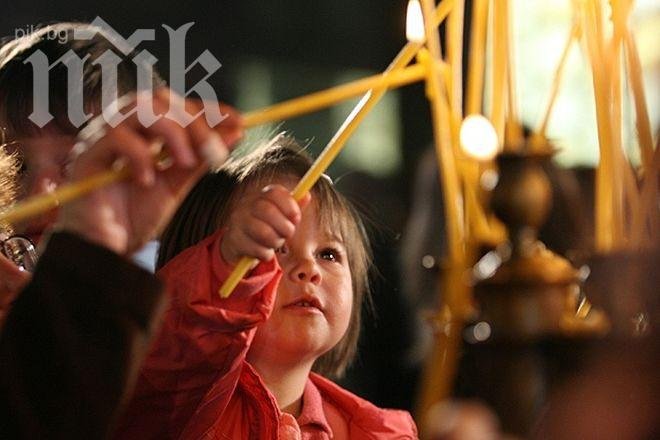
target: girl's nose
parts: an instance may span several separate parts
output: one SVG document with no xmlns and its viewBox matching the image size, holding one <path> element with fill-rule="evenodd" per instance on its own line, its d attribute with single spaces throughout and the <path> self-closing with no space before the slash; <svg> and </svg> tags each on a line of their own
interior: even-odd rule
<svg viewBox="0 0 660 440">
<path fill-rule="evenodd" d="M 309 282 L 318 285 L 321 280 L 321 274 L 317 265 L 313 259 L 309 258 L 305 258 L 300 260 L 295 264 L 290 272 L 291 281 L 299 283 L 304 283 Z"/>
</svg>

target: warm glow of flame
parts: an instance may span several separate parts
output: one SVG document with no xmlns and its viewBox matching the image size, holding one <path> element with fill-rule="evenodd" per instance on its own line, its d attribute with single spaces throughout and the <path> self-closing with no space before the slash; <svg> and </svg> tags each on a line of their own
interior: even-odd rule
<svg viewBox="0 0 660 440">
<path fill-rule="evenodd" d="M 425 34 L 424 21 L 422 13 L 422 9 L 419 0 L 409 0 L 407 8 L 406 29 L 406 36 L 409 41 L 415 43 L 423 43 L 425 40 Z"/>
<path fill-rule="evenodd" d="M 489 120 L 483 116 L 474 114 L 465 118 L 461 126 L 460 133 L 460 143 L 464 152 L 471 157 L 478 160 L 485 161 L 493 159 L 497 153 L 498 149 L 498 140 L 497 135 L 493 126 Z"/>
</svg>

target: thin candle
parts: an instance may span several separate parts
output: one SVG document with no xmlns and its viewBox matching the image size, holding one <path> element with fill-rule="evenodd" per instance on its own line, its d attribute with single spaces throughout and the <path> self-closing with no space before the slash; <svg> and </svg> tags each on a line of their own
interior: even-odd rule
<svg viewBox="0 0 660 440">
<path fill-rule="evenodd" d="M 642 185 L 638 210 L 632 213 L 633 215 L 631 230 L 631 243 L 639 249 L 652 246 L 657 242 L 659 226 L 659 222 L 657 212 L 658 188 L 658 179 L 660 171 L 660 144 L 655 149 L 649 169 Z M 646 236 L 647 226 L 651 232 Z"/>
<path fill-rule="evenodd" d="M 438 30 L 432 19 L 432 0 L 422 0 L 428 49 L 427 61 L 429 65 L 427 84 L 430 94 L 429 99 L 431 107 L 434 137 L 438 160 L 438 164 L 443 186 L 447 223 L 447 237 L 449 254 L 451 261 L 463 261 L 464 255 L 463 244 L 462 209 L 460 205 L 462 199 L 452 143 L 449 121 L 450 115 L 443 81 L 438 77 L 434 64 L 442 59 Z"/>
<path fill-rule="evenodd" d="M 462 105 L 463 107 L 462 94 L 463 89 L 462 80 L 463 71 L 462 67 L 463 53 L 463 32 L 464 10 L 464 0 L 455 0 L 454 5 L 448 19 L 446 38 L 447 44 L 447 62 L 450 67 L 450 81 L 447 87 L 449 92 L 450 106 L 452 117 L 452 130 L 453 144 L 456 145 L 458 133 L 463 116 Z"/>
<path fill-rule="evenodd" d="M 491 71 L 492 76 L 491 89 L 491 120 L 498 136 L 498 138 L 501 146 L 504 142 L 505 112 L 505 95 L 507 82 L 506 41 L 506 16 L 505 12 L 507 9 L 505 3 L 509 0 L 496 0 L 493 4 L 493 12 L 492 16 L 493 24 L 493 31 L 491 35 L 493 59 Z"/>
<path fill-rule="evenodd" d="M 420 58 L 428 63 L 427 95 L 430 103 L 434 137 L 439 174 L 441 178 L 447 231 L 448 253 L 447 270 L 443 272 L 441 280 L 445 296 L 443 300 L 445 305 L 438 317 L 439 323 L 445 331 L 440 333 L 431 358 L 437 362 L 433 364 L 427 363 L 423 376 L 420 401 L 418 405 L 418 414 L 425 414 L 432 403 L 442 399 L 448 395 L 449 387 L 457 367 L 457 354 L 460 343 L 460 331 L 469 302 L 468 298 L 467 287 L 461 278 L 465 262 L 465 241 L 463 219 L 463 201 L 450 133 L 450 109 L 446 98 L 445 81 L 441 81 L 434 66 L 441 58 L 438 30 L 430 18 L 433 5 L 432 0 L 422 0 L 428 51 L 420 50 Z"/>
<path fill-rule="evenodd" d="M 38 195 L 16 205 L 10 209 L 0 214 L 0 223 L 15 224 L 44 213 L 72 200 L 76 199 L 89 193 L 97 189 L 127 178 L 130 174 L 128 168 L 123 168 L 115 170 L 109 170 L 93 176 L 82 181 L 62 186 L 53 192 Z"/>
<path fill-rule="evenodd" d="M 613 181 L 613 166 L 611 132 L 609 122 L 609 95 L 607 73 L 604 65 L 602 43 L 602 30 L 598 21 L 600 17 L 597 12 L 595 1 L 587 1 L 585 5 L 583 30 L 585 35 L 592 72 L 599 141 L 600 159 L 596 174 L 595 215 L 595 244 L 598 251 L 610 251 L 614 246 L 613 230 L 614 225 L 612 201 L 614 192 Z"/>
<path fill-rule="evenodd" d="M 479 114 L 483 111 L 482 107 L 485 53 L 486 34 L 488 19 L 488 10 L 489 0 L 474 0 L 473 3 L 470 45 L 469 63 L 467 81 L 466 110 L 467 115 L 475 114 Z"/>
<path fill-rule="evenodd" d="M 548 100 L 542 117 L 535 132 L 535 140 L 539 140 L 543 143 L 545 138 L 550 116 L 558 93 L 559 87 L 572 45 L 579 37 L 581 33 L 581 28 L 579 23 L 576 19 L 572 27 L 561 54 L 559 62 L 555 71 Z M 536 141 L 532 146 L 536 148 L 539 146 Z"/>
<path fill-rule="evenodd" d="M 321 91 L 290 100 L 265 108 L 243 114 L 244 127 L 248 128 L 275 121 L 287 120 L 320 110 L 331 106 L 350 98 L 356 97 L 374 88 L 383 88 L 390 89 L 414 83 L 424 78 L 425 71 L 423 66 L 415 65 L 403 69 L 382 74 L 375 75 Z"/>
<path fill-rule="evenodd" d="M 128 178 L 131 174 L 129 168 L 124 165 L 120 165 L 99 173 L 82 180 L 62 185 L 53 192 L 46 193 L 35 196 L 17 204 L 0 214 L 0 224 L 15 224 L 34 217 L 49 211 L 61 205 L 81 197 L 93 191 L 111 184 Z M 158 140 L 153 143 L 152 149 L 161 149 L 163 145 L 162 140 Z M 162 152 L 153 160 L 158 161 L 164 160 L 167 156 Z"/>
<path fill-rule="evenodd" d="M 634 35 L 627 29 L 624 38 L 627 70 L 629 82 L 630 82 L 635 107 L 636 125 L 643 166 L 646 174 L 650 173 L 653 159 L 653 144 L 649 114 L 647 109 L 645 93 L 643 83 L 641 64 L 635 41 Z"/>
<path fill-rule="evenodd" d="M 512 18 L 512 10 L 508 1 L 503 3 L 503 7 L 506 8 L 503 12 L 505 21 L 504 26 L 505 35 L 504 36 L 506 60 L 506 80 L 507 102 L 507 108 L 505 128 L 505 141 L 504 146 L 516 151 L 521 148 L 523 143 L 522 127 L 520 125 L 518 113 L 518 104 L 516 90 L 515 54 L 514 39 L 511 31 L 514 26 Z"/>
</svg>

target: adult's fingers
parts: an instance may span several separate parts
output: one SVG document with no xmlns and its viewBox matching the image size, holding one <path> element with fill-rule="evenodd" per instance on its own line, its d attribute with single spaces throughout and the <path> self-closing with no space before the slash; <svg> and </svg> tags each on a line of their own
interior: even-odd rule
<svg viewBox="0 0 660 440">
<path fill-rule="evenodd" d="M 120 125 L 110 131 L 94 145 L 78 157 L 73 166 L 73 178 L 82 178 L 109 167 L 119 158 L 126 158 L 135 179 L 145 185 L 151 185 L 155 179 L 155 173 L 153 160 L 150 150 L 150 144 L 142 137 L 137 134 L 130 128 Z"/>
<path fill-rule="evenodd" d="M 230 106 L 222 103 L 218 103 L 221 112 L 226 118 L 215 128 L 220 134 L 225 142 L 230 148 L 236 144 L 243 136 L 244 132 L 244 124 L 242 118 L 237 110 Z"/>
<path fill-rule="evenodd" d="M 148 127 L 144 127 L 140 130 L 150 136 L 163 138 L 175 165 L 187 168 L 192 168 L 199 162 L 192 148 L 192 140 L 187 130 L 182 127 L 178 122 L 168 118 L 162 117 Z M 169 103 L 156 95 L 153 100 L 153 106 L 155 114 L 164 114 L 168 111 Z"/>
<path fill-rule="evenodd" d="M 222 136 L 208 125 L 206 119 L 203 115 L 204 106 L 202 102 L 196 100 L 188 99 L 184 103 L 184 109 L 188 114 L 195 115 L 200 114 L 186 128 L 188 133 L 192 140 L 193 144 L 197 146 L 199 152 L 211 166 L 216 167 L 223 164 L 229 154 L 229 150 Z"/>
</svg>

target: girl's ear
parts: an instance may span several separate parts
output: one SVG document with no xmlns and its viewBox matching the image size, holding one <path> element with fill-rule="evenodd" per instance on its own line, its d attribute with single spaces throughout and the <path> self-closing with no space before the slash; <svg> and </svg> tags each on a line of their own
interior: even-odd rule
<svg viewBox="0 0 660 440">
<path fill-rule="evenodd" d="M 305 209 L 308 206 L 311 201 L 312 197 L 310 192 L 307 192 L 298 202 L 299 207 L 300 205 L 301 211 Z"/>
</svg>

